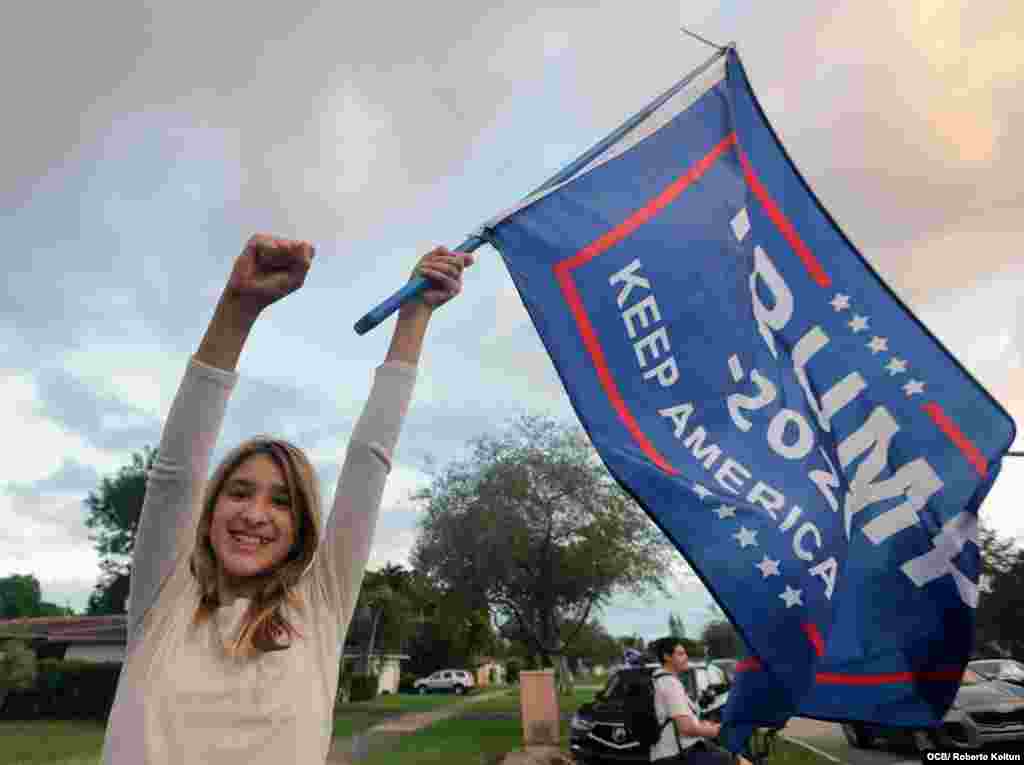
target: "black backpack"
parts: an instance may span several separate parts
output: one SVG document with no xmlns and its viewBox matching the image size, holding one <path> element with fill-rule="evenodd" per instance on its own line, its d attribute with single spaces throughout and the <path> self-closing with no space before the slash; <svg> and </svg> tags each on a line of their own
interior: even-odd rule
<svg viewBox="0 0 1024 765">
<path fill-rule="evenodd" d="M 667 672 L 659 671 L 647 676 L 643 682 L 632 684 L 624 702 L 625 719 L 626 725 L 633 736 L 643 747 L 652 747 L 660 738 L 664 727 L 672 722 L 668 717 L 664 723 L 659 725 L 654 704 L 655 692 L 654 683 L 657 678 L 669 676 Z"/>
</svg>

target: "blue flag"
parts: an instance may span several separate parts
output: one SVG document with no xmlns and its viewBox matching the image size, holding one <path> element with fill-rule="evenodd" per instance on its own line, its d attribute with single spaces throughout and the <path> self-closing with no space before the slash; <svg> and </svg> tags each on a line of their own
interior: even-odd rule
<svg viewBox="0 0 1024 765">
<path fill-rule="evenodd" d="M 936 725 L 951 703 L 971 649 L 978 584 L 977 512 L 1016 433 L 1011 418 L 890 291 L 831 218 L 794 167 L 755 99 L 737 53 L 731 48 L 679 83 L 523 202 L 485 225 L 478 234 L 498 248 L 582 424 L 612 475 L 632 495 L 687 560 L 751 648 L 726 710 L 726 743 L 737 752 L 755 725 L 782 725 L 790 715 L 913 726 Z"/>
</svg>

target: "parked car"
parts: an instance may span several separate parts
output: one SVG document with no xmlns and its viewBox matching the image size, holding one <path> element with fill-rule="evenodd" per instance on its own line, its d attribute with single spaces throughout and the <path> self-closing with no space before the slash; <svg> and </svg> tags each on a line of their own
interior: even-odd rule
<svg viewBox="0 0 1024 765">
<path fill-rule="evenodd" d="M 634 686 L 645 682 L 660 665 L 651 663 L 641 667 L 620 668 L 611 674 L 604 689 L 598 693 L 595 701 L 581 706 L 572 719 L 570 725 L 570 749 L 577 762 L 592 765 L 603 763 L 649 763 L 649 749 L 635 739 L 625 722 L 624 702 Z M 692 660 L 687 670 L 679 675 L 688 695 L 697 703 L 702 720 L 719 720 L 728 697 L 728 683 L 722 669 Z"/>
<path fill-rule="evenodd" d="M 414 689 L 421 694 L 425 694 L 436 691 L 450 691 L 460 695 L 472 689 L 475 683 L 472 673 L 466 670 L 453 669 L 437 670 L 427 677 L 419 679 L 414 682 Z"/>
<path fill-rule="evenodd" d="M 1024 663 L 1011 659 L 983 659 L 969 662 L 967 666 L 988 680 L 999 680 L 1018 685 L 1024 687 Z"/>
<path fill-rule="evenodd" d="M 735 669 L 740 660 L 735 658 L 721 658 L 711 660 L 709 664 L 717 667 L 723 671 L 730 685 L 735 682 Z"/>
<path fill-rule="evenodd" d="M 920 730 L 901 729 L 857 723 L 844 723 L 841 728 L 851 746 L 865 748 L 872 746 L 877 738 L 883 737 L 889 740 L 910 740 L 920 749 L 936 748 L 945 749 L 978 749 L 987 744 L 1006 742 L 1024 742 L 1024 697 L 1018 694 L 1014 686 L 998 680 L 988 680 L 969 668 L 963 674 L 960 688 L 940 727 L 932 729 Z"/>
</svg>

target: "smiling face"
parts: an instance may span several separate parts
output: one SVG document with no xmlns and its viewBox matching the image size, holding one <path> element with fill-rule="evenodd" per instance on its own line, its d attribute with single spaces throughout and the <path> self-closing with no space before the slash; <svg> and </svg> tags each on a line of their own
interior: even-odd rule
<svg viewBox="0 0 1024 765">
<path fill-rule="evenodd" d="M 243 461 L 224 483 L 216 501 L 210 524 L 210 542 L 226 584 L 233 589 L 245 590 L 245 581 L 269 573 L 286 560 L 296 539 L 297 529 L 285 473 L 268 454 L 254 454 Z"/>
</svg>

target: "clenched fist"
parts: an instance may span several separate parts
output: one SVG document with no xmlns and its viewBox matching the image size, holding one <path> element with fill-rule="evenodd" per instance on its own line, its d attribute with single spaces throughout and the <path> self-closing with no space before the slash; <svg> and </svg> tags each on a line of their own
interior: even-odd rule
<svg viewBox="0 0 1024 765">
<path fill-rule="evenodd" d="M 472 254 L 459 252 L 454 253 L 444 247 L 437 247 L 420 259 L 411 276 L 424 276 L 431 282 L 430 286 L 420 294 L 420 301 L 432 310 L 441 306 L 462 292 L 462 277 L 464 269 L 472 266 L 475 261 Z"/>
<path fill-rule="evenodd" d="M 250 238 L 242 252 L 236 259 L 225 290 L 225 295 L 233 301 L 246 312 L 255 315 L 271 304 L 300 288 L 304 282 L 315 253 L 312 245 L 308 242 L 283 239 L 264 234 L 256 234 Z"/>
</svg>

